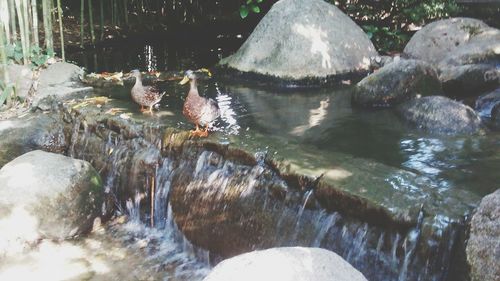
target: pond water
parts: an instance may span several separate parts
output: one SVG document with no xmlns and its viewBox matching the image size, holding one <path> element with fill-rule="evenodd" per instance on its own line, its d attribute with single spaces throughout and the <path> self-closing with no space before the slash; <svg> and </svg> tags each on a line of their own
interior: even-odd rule
<svg viewBox="0 0 500 281">
<path fill-rule="evenodd" d="M 215 78 L 200 81 L 199 92 L 218 101 L 222 115 L 214 126 L 210 139 L 225 144 L 229 144 L 286 161 L 296 172 L 312 176 L 321 176 L 332 185 L 368 199 L 388 209 L 396 216 L 410 209 L 424 206 L 436 224 L 460 220 L 477 205 L 481 197 L 500 187 L 500 133 L 490 132 L 483 136 L 452 136 L 428 134 L 404 124 L 392 110 L 365 110 L 353 108 L 351 104 L 352 86 L 305 90 L 294 89 L 282 90 Z M 219 58 L 236 50 L 246 37 L 239 34 L 224 35 L 210 34 L 204 37 L 206 41 L 186 37 L 144 38 L 140 41 L 122 41 L 118 44 L 67 55 L 71 59 L 93 71 L 127 71 L 136 68 L 146 71 L 180 71 L 212 66 Z M 188 130 L 194 127 L 182 116 L 182 106 L 188 89 L 173 80 L 158 84 L 167 93 L 153 115 L 142 114 L 130 98 L 131 83 L 98 90 L 98 94 L 114 98 L 113 106 L 120 107 L 133 114 L 133 118 L 145 121 L 152 126 L 174 127 Z"/>
</svg>

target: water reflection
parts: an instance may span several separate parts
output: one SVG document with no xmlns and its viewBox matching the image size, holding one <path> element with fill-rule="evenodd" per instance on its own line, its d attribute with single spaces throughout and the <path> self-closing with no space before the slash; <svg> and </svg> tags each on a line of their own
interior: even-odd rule
<svg viewBox="0 0 500 281">
<path fill-rule="evenodd" d="M 417 139 L 405 139 L 401 140 L 401 150 L 407 153 L 408 160 L 402 163 L 402 166 L 406 167 L 410 169 L 418 171 L 422 173 L 437 176 L 441 171 L 438 166 L 443 166 L 447 164 L 440 162 L 435 155 L 444 151 L 445 151 L 445 147 L 442 141 L 438 139 L 433 139 L 419 138 Z M 448 166 L 449 169 L 454 167 Z"/>
</svg>

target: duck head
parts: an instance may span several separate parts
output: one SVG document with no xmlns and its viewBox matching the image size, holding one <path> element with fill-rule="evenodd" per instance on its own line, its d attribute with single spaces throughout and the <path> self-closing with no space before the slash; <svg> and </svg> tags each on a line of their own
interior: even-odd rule
<svg viewBox="0 0 500 281">
<path fill-rule="evenodd" d="M 135 69 L 131 71 L 130 74 L 132 77 L 139 78 L 141 77 L 141 72 L 137 69 Z"/>
<path fill-rule="evenodd" d="M 196 78 L 196 74 L 191 70 L 187 70 L 185 73 L 185 75 L 183 79 L 181 80 L 179 84 L 183 85 L 192 80 L 195 80 Z"/>
</svg>

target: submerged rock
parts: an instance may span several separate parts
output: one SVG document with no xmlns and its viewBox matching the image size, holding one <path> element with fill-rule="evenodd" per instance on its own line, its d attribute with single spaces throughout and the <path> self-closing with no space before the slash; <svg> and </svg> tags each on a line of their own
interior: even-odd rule
<svg viewBox="0 0 500 281">
<path fill-rule="evenodd" d="M 41 238 L 62 239 L 71 238 L 90 230 L 94 219 L 100 214 L 103 197 L 102 183 L 99 175 L 88 162 L 38 150 L 24 154 L 5 165 L 0 171 L 0 240 L 7 245 L 0 245 L 0 252 L 14 252 Z"/>
<path fill-rule="evenodd" d="M 471 220 L 470 236 L 466 246 L 467 258 L 471 272 L 471 281 L 496 280 L 500 279 L 500 239 L 500 189 L 497 189 L 495 192 L 483 198 Z"/>
<path fill-rule="evenodd" d="M 457 134 L 473 134 L 480 133 L 483 128 L 480 117 L 475 112 L 472 108 L 461 103 L 442 96 L 429 96 L 412 100 L 400 105 L 397 109 L 403 119 L 421 129 L 434 133 Z"/>
<path fill-rule="evenodd" d="M 375 48 L 361 28 L 335 6 L 320 0 L 281 0 L 275 4 L 254 30 L 248 39 L 236 53 L 220 61 L 220 65 L 243 72 L 271 76 L 283 79 L 296 80 L 311 78 L 325 78 L 329 76 L 366 71 L 370 68 L 370 58 L 377 55 Z"/>
<path fill-rule="evenodd" d="M 352 102 L 356 105 L 366 107 L 390 107 L 416 97 L 439 93 L 441 92 L 441 85 L 438 79 L 437 73 L 431 65 L 423 61 L 413 60 L 402 60 L 400 59 L 384 66 L 374 73 L 365 78 L 357 84 L 357 88 L 352 97 Z"/>
<path fill-rule="evenodd" d="M 339 256 L 333 252 L 318 248 L 290 247 L 285 247 L 281 248 L 275 248 L 247 253 L 228 259 L 218 264 L 203 281 L 229 281 L 238 280 L 242 281 L 267 280 L 294 281 L 358 281 L 367 280 L 362 274 Z"/>
<path fill-rule="evenodd" d="M 500 88 L 496 89 L 496 90 L 481 96 L 477 99 L 475 104 L 475 108 L 479 115 L 483 117 L 491 117 L 492 115 L 493 108 L 498 104 L 500 104 Z"/>
</svg>

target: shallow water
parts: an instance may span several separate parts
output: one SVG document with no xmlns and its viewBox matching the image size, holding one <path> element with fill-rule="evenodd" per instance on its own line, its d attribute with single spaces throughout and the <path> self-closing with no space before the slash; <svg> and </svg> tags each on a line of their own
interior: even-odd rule
<svg viewBox="0 0 500 281">
<path fill-rule="evenodd" d="M 362 110 L 351 107 L 351 97 L 352 86 L 309 90 L 289 89 L 284 91 L 214 78 L 200 81 L 200 94 L 218 100 L 222 115 L 212 129 L 211 140 L 244 148 L 249 151 L 285 161 L 297 172 L 311 176 L 322 176 L 337 188 L 344 189 L 381 205 L 397 215 L 413 208 L 418 210 L 424 205 L 432 224 L 444 230 L 451 222 L 460 220 L 477 205 L 481 197 L 499 188 L 500 178 L 500 133 L 491 132 L 483 136 L 450 136 L 425 133 L 404 123 L 390 110 Z M 138 68 L 149 71 L 180 70 L 211 66 L 222 56 L 236 49 L 243 40 L 235 35 L 211 39 L 206 45 L 180 43 L 176 45 L 161 40 L 143 41 L 122 47 L 113 47 L 73 55 L 74 60 L 87 66 L 90 70 L 105 71 L 117 71 Z M 178 85 L 175 80 L 159 84 L 167 93 L 153 115 L 142 114 L 129 98 L 131 84 L 98 90 L 97 94 L 113 98 L 113 106 L 123 108 L 125 112 L 132 113 L 132 118 L 144 122 L 152 127 L 163 126 L 188 130 L 194 127 L 182 115 L 182 107 L 188 87 Z M 322 239 L 337 220 L 334 213 L 318 219 L 318 238 L 311 247 L 336 242 Z M 367 226 L 353 230 L 352 237 L 345 234 L 347 230 L 341 227 L 341 236 L 352 242 L 354 249 L 362 248 Z M 361 254 L 353 256 L 350 252 L 342 255 L 354 263 L 363 261 Z M 389 238 L 395 241 L 394 245 L 405 238 L 397 236 Z M 132 208 L 127 212 L 131 215 L 136 214 Z M 383 231 L 379 239 L 386 239 Z M 416 250 L 411 248 L 409 255 Z"/>
</svg>

